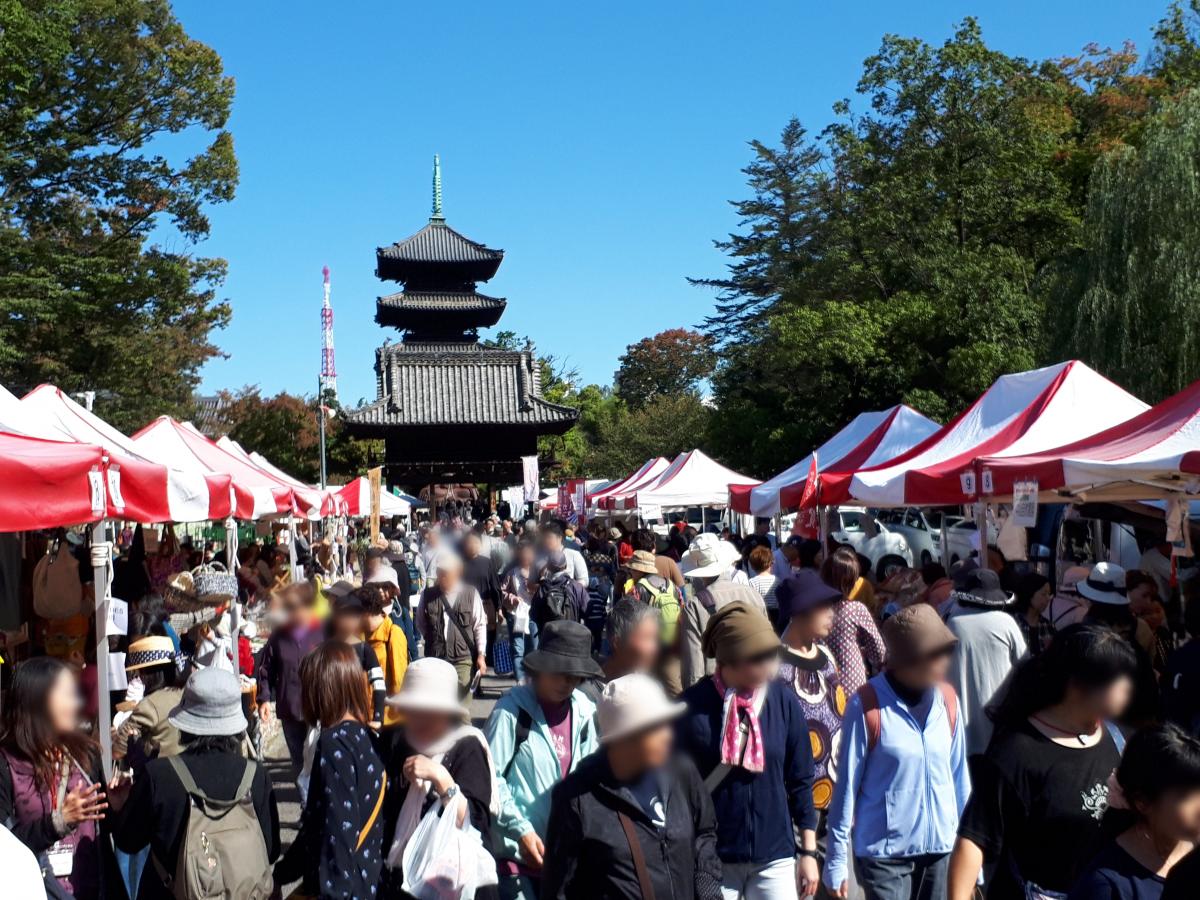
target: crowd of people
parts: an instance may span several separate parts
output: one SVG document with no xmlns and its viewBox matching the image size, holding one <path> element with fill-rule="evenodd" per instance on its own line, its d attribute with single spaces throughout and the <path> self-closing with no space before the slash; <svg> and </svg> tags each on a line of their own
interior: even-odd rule
<svg viewBox="0 0 1200 900">
<path fill-rule="evenodd" d="M 562 521 L 516 522 L 457 511 L 410 534 L 399 530 L 353 556 L 335 581 L 313 548 L 312 579 L 289 582 L 257 548 L 240 554 L 239 577 L 269 632 L 251 659 L 235 639 L 225 666 L 176 633 L 153 584 L 134 608 L 126 663 L 131 689 L 114 723 L 88 723 L 78 666 L 45 656 L 18 664 L 4 700 L 0 736 L 0 855 L 23 897 L 238 898 L 406 898 L 794 900 L 811 896 L 897 900 L 1171 900 L 1200 896 L 1200 644 L 1200 606 L 1158 561 L 1170 548 L 1151 547 L 1136 571 L 1107 562 L 1066 568 L 1053 578 L 990 550 L 978 559 L 877 573 L 851 546 L 771 534 L 765 522 L 750 536 L 698 531 L 680 522 L 659 533 L 596 522 L 577 533 Z M 296 837 L 283 851 L 276 794 L 260 752 L 262 733 L 279 729 L 302 804 Z M 474 724 L 469 704 L 488 685 L 511 678 L 485 721 Z M 111 726 L 118 771 L 105 779 L 95 733 Z"/>
</svg>

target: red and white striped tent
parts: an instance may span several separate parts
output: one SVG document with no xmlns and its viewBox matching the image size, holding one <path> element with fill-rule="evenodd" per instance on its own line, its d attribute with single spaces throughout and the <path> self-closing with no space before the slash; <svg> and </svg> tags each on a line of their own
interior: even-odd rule
<svg viewBox="0 0 1200 900">
<path fill-rule="evenodd" d="M 587 496 L 587 505 L 592 508 L 600 507 L 604 498 L 620 492 L 628 485 L 633 485 L 658 476 L 669 464 L 668 460 L 660 456 L 649 459 L 632 474 L 603 486 Z"/>
<path fill-rule="evenodd" d="M 169 460 L 155 458 L 139 451 L 132 440 L 77 403 L 58 388 L 51 385 L 41 385 L 22 398 L 19 405 L 24 417 L 18 427 L 22 432 L 56 439 L 62 436 L 79 443 L 100 446 L 106 453 L 108 512 L 110 516 L 142 522 L 188 522 L 226 518 L 232 510 L 228 476 L 195 473 L 176 466 Z"/>
<path fill-rule="evenodd" d="M 368 477 L 360 476 L 337 490 L 338 499 L 344 514 L 353 517 L 366 516 L 370 514 L 370 485 Z M 381 487 L 380 496 L 380 512 L 383 517 L 410 515 L 412 505 Z"/>
<path fill-rule="evenodd" d="M 241 445 L 226 435 L 217 439 L 217 445 L 228 452 L 235 455 L 279 481 L 292 487 L 301 503 L 307 510 L 308 517 L 313 519 L 340 514 L 335 491 L 323 491 L 318 487 L 306 484 L 282 471 L 258 453 L 246 451 Z"/>
<path fill-rule="evenodd" d="M 97 445 L 48 440 L 11 433 L 0 433 L 0 482 L 6 486 L 0 493 L 0 531 L 11 532 L 66 526 L 96 522 L 112 513 L 105 496 L 105 450 Z"/>
<path fill-rule="evenodd" d="M 1019 456 L 1035 453 L 1092 435 L 1141 413 L 1148 406 L 1079 361 L 1069 361 L 1039 369 L 1002 376 L 956 419 L 902 455 L 870 468 L 822 474 L 819 502 L 828 506 L 853 500 L 868 506 L 951 505 L 973 502 L 979 494 L 978 459 L 987 456 Z"/>
<path fill-rule="evenodd" d="M 606 497 L 610 509 L 677 509 L 693 507 L 724 507 L 728 505 L 730 485 L 758 485 L 758 480 L 739 474 L 715 461 L 699 450 L 692 450 L 681 454 L 656 478 L 645 484 L 634 486 Z"/>
<path fill-rule="evenodd" d="M 1053 499 L 1058 491 L 1089 500 L 1149 499 L 1186 493 L 1195 494 L 1200 487 L 1200 380 L 1179 393 L 1125 421 L 1089 437 L 1045 451 L 1021 455 L 984 456 L 979 465 L 991 473 L 996 495 L 1010 495 L 1016 480 L 1034 480 L 1044 498 Z"/>
<path fill-rule="evenodd" d="M 870 467 L 904 453 L 938 430 L 939 425 L 906 405 L 898 405 L 886 410 L 862 413 L 815 451 L 819 471 L 845 472 Z M 814 454 L 810 454 L 777 475 L 757 486 L 730 485 L 730 506 L 738 512 L 767 518 L 799 504 L 812 463 Z"/>
<path fill-rule="evenodd" d="M 635 492 L 640 487 L 644 487 L 656 482 L 673 463 L 662 457 L 656 457 L 649 468 L 643 466 L 640 474 L 636 473 L 625 481 L 618 489 L 606 491 L 595 505 L 597 508 L 605 510 L 632 509 L 632 505 L 626 506 L 623 500 L 627 495 Z M 623 498 L 621 503 L 617 498 Z"/>
<path fill-rule="evenodd" d="M 133 436 L 134 445 L 143 448 L 146 454 L 155 458 L 172 458 L 196 471 L 222 474 L 231 477 L 234 500 L 234 517 L 249 520 L 289 513 L 294 510 L 294 495 L 291 488 L 223 450 L 189 423 L 181 423 L 168 416 L 161 416 Z"/>
</svg>

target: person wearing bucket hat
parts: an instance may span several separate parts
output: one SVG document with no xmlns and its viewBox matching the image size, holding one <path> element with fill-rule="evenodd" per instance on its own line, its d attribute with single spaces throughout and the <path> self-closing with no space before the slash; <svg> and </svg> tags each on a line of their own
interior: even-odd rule
<svg viewBox="0 0 1200 900">
<path fill-rule="evenodd" d="M 402 893 L 404 852 L 419 822 L 435 804 L 448 804 L 458 795 L 465 799 L 469 822 L 480 834 L 485 848 L 491 853 L 491 822 L 499 811 L 500 791 L 487 739 L 482 732 L 472 726 L 470 710 L 459 700 L 458 677 L 453 666 L 441 659 L 427 657 L 413 662 L 399 691 L 390 697 L 388 703 L 403 715 L 404 725 L 384 731 L 381 737 L 381 753 L 391 786 L 383 807 L 385 866 L 379 896 L 385 900 L 408 896 Z M 488 900 L 497 896 L 495 887 L 479 888 L 475 897 Z"/>
<path fill-rule="evenodd" d="M 810 737 L 804 712 L 793 690 L 776 678 L 780 640 L 761 607 L 734 600 L 714 612 L 709 618 L 703 638 L 703 651 L 717 661 L 714 673 L 686 690 L 682 697 L 689 711 L 678 727 L 679 748 L 691 757 L 711 793 L 717 821 L 717 852 L 723 866 L 722 884 L 726 896 L 796 897 L 797 865 L 802 896 L 813 896 L 819 884 L 816 847 L 817 813 L 813 805 L 813 766 Z"/>
<path fill-rule="evenodd" d="M 370 715 L 366 677 L 353 648 L 339 641 L 326 641 L 305 657 L 301 667 L 304 723 L 320 730 L 311 750 L 310 781 L 296 837 L 274 871 L 277 886 L 300 881 L 302 894 L 326 897 L 374 897 L 383 867 L 383 820 L 381 814 L 388 781 L 368 724 Z"/>
<path fill-rule="evenodd" d="M 603 676 L 603 671 L 591 656 L 592 635 L 587 627 L 577 622 L 560 620 L 548 623 L 540 632 L 538 648 L 523 660 L 528 679 L 501 697 L 484 727 L 500 781 L 500 810 L 491 832 L 505 897 L 535 898 L 534 882 L 540 877 L 545 860 L 545 845 L 552 790 L 598 745 L 593 719 L 596 707 L 579 688 L 583 680 Z"/>
<path fill-rule="evenodd" d="M 653 609 L 658 614 L 660 625 L 661 650 L 659 656 L 660 673 L 671 694 L 676 695 L 682 691 L 679 671 L 681 666 L 678 639 L 679 623 L 684 605 L 684 592 L 658 572 L 654 555 L 646 551 L 636 551 L 626 567 L 634 577 L 624 588 L 624 596 L 638 601 Z"/>
<path fill-rule="evenodd" d="M 136 893 L 138 900 L 167 900 L 175 895 L 170 885 L 185 844 L 194 796 L 202 794 L 220 803 L 248 798 L 254 814 L 247 831 L 235 834 L 239 849 L 237 879 L 240 886 L 272 886 L 271 864 L 280 854 L 279 816 L 269 774 L 266 768 L 244 757 L 242 749 L 246 724 L 238 678 L 230 671 L 208 668 L 191 673 L 177 707 L 170 713 L 170 721 L 180 734 L 184 750 L 175 757 L 150 760 L 132 782 L 126 779 L 115 780 L 108 793 L 114 811 L 112 829 L 116 848 L 132 855 L 148 850 L 158 864 L 145 867 Z M 259 846 L 244 843 L 261 839 Z M 194 783 L 185 788 L 184 777 Z"/>
<path fill-rule="evenodd" d="M 1011 613 L 1016 598 L 1001 587 L 999 575 L 990 569 L 976 568 L 963 579 L 961 589 L 952 593 L 953 603 L 946 625 L 957 641 L 947 679 L 958 694 L 968 756 L 984 752 L 991 737 L 993 724 L 986 710 L 1009 677 L 1015 665 L 1028 654 L 1028 649 L 1024 634 Z"/>
<path fill-rule="evenodd" d="M 957 640 L 932 607 L 922 602 L 902 609 L 881 626 L 888 653 L 887 670 L 869 680 L 849 701 L 844 719 L 837 781 L 829 811 L 827 857 L 823 877 L 826 888 L 836 896 L 845 896 L 852 847 L 856 872 L 868 900 L 945 897 L 949 857 L 955 841 L 959 819 L 970 792 L 964 731 L 960 724 L 957 696 L 945 679 Z"/>
<path fill-rule="evenodd" d="M 815 570 L 798 570 L 779 585 L 777 592 L 784 598 L 780 604 L 791 611 L 790 620 L 784 624 L 778 679 L 794 692 L 804 712 L 812 747 L 814 769 L 813 806 L 821 813 L 827 809 L 832 798 L 843 716 L 849 699 L 841 682 L 832 653 L 822 642 L 827 639 L 833 625 L 835 605 L 842 599 L 840 593 L 823 582 Z"/>
<path fill-rule="evenodd" d="M 698 535 L 690 545 L 681 566 L 694 592 L 694 598 L 685 604 L 681 618 L 681 681 L 685 689 L 713 673 L 716 663 L 704 653 L 702 646 L 703 638 L 710 616 L 725 605 L 739 601 L 758 609 L 766 616 L 768 612 L 762 596 L 747 583 L 734 582 L 728 574 L 741 557 L 735 546 L 713 534 Z"/>
<path fill-rule="evenodd" d="M 579 765 L 553 793 L 540 897 L 695 898 L 699 900 L 721 899 L 721 863 L 715 851 L 716 825 L 711 798 L 693 763 L 684 754 L 674 754 L 672 723 L 687 710 L 684 704 L 671 702 L 659 682 L 645 674 L 628 674 L 606 684 L 596 716 L 603 746 Z"/>
<path fill-rule="evenodd" d="M 113 758 L 129 758 L 135 769 L 140 769 L 147 759 L 177 755 L 183 749 L 177 728 L 167 719 L 182 698 L 183 690 L 178 685 L 179 676 L 174 645 L 169 637 L 152 635 L 132 640 L 126 655 L 126 670 L 130 681 L 137 680 L 143 685 L 143 695 L 128 718 L 113 732 Z"/>
</svg>

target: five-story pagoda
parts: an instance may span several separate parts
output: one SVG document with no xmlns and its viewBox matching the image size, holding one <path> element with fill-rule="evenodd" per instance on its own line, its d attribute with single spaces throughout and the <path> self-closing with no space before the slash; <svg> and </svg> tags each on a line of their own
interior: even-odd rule
<svg viewBox="0 0 1200 900">
<path fill-rule="evenodd" d="M 505 310 L 507 300 L 478 293 L 476 284 L 489 281 L 496 273 L 504 253 L 464 237 L 446 224 L 442 211 L 440 165 L 434 157 L 433 210 L 429 223 L 409 238 L 376 250 L 376 274 L 381 280 L 401 283 L 402 290 L 377 298 L 375 322 L 402 331 L 400 343 L 388 342 L 376 350 L 377 400 L 347 415 L 349 430 L 358 437 L 385 439 L 387 481 L 416 488 L 431 483 L 510 483 L 522 480 L 521 457 L 537 453 L 537 435 L 565 433 L 577 419 L 577 410 L 548 402 L 541 396 L 540 371 L 530 349 L 510 351 L 481 345 L 477 330 L 495 325 Z"/>
</svg>

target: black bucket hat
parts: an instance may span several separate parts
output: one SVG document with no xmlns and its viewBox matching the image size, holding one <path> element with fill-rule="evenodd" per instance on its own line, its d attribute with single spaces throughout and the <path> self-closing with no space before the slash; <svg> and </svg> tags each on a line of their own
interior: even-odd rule
<svg viewBox="0 0 1200 900">
<path fill-rule="evenodd" d="M 952 594 L 952 598 L 961 604 L 974 607 L 1004 609 L 1014 603 L 1015 597 L 1002 588 L 998 574 L 991 569 L 979 568 L 974 570 L 965 578 L 963 587 Z"/>
<path fill-rule="evenodd" d="M 592 632 L 582 624 L 566 620 L 558 620 L 547 624 L 540 632 L 538 648 L 523 659 L 524 668 L 535 673 L 559 674 L 581 678 L 602 677 L 603 671 L 591 656 Z"/>
</svg>

